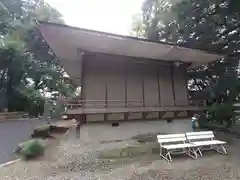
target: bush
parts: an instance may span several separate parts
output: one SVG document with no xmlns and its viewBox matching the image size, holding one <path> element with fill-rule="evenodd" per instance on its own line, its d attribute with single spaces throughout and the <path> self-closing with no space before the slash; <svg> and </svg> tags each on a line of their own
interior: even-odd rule
<svg viewBox="0 0 240 180">
<path fill-rule="evenodd" d="M 65 127 L 61 127 L 53 125 L 50 125 L 50 133 L 64 133 L 70 128 Z"/>
<path fill-rule="evenodd" d="M 207 108 L 207 111 L 209 115 L 208 120 L 210 122 L 214 124 L 222 125 L 225 124 L 228 129 L 232 124 L 232 119 L 234 116 L 234 111 L 233 104 L 228 102 L 224 102 L 226 103 L 219 104 L 215 103 Z"/>
<path fill-rule="evenodd" d="M 50 136 L 51 130 L 51 125 L 43 125 L 36 127 L 33 132 L 31 136 L 35 138 L 47 138 L 52 136 Z"/>
<path fill-rule="evenodd" d="M 30 140 L 19 144 L 18 148 L 16 152 L 18 154 L 25 159 L 27 159 L 37 157 L 43 154 L 44 152 L 44 146 L 37 140 Z"/>
<path fill-rule="evenodd" d="M 47 125 L 43 125 L 36 127 L 31 135 L 31 137 L 36 138 L 52 138 L 51 133 L 64 133 L 70 128 L 64 127 L 60 127 L 55 125 L 45 124 Z"/>
</svg>

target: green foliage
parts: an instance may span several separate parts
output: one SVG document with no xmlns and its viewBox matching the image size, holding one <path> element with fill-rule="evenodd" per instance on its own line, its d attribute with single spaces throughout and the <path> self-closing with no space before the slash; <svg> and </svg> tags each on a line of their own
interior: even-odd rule
<svg viewBox="0 0 240 180">
<path fill-rule="evenodd" d="M 208 116 L 209 114 L 208 121 L 210 121 L 212 123 L 219 124 L 223 124 L 225 123 L 228 128 L 232 125 L 232 119 L 234 115 L 234 108 L 232 103 L 224 103 L 220 104 L 214 103 L 213 105 L 209 106 L 207 110 L 208 110 Z"/>
<path fill-rule="evenodd" d="M 47 124 L 43 124 L 45 125 L 41 125 L 35 128 L 37 129 L 34 130 L 39 131 L 49 131 L 50 133 L 50 129 L 51 125 Z"/>
<path fill-rule="evenodd" d="M 36 138 L 47 138 L 52 137 L 51 134 L 54 133 L 63 133 L 67 131 L 69 129 L 66 127 L 62 127 L 50 124 L 46 124 L 38 126 L 34 129 L 34 130 L 31 136 L 31 137 Z"/>
<path fill-rule="evenodd" d="M 18 154 L 25 159 L 34 158 L 40 156 L 44 153 L 44 146 L 37 140 L 30 140 L 19 144 L 18 150 Z"/>
<path fill-rule="evenodd" d="M 135 32 L 135 34 L 144 34 L 145 37 L 149 39 L 174 43 L 186 47 L 199 49 L 216 53 L 225 54 L 224 58 L 214 62 L 189 71 L 188 73 L 189 83 L 189 90 L 195 92 L 202 92 L 204 95 L 204 99 L 208 101 L 208 105 L 213 107 L 208 109 L 209 113 L 212 114 L 212 118 L 221 123 L 225 121 L 229 122 L 234 113 L 231 110 L 231 104 L 235 101 L 239 94 L 240 90 L 239 69 L 238 71 L 239 61 L 239 52 L 238 48 L 240 41 L 240 29 L 239 2 L 234 0 L 209 0 L 205 1 L 191 0 L 176 1 L 168 0 L 144 0 L 142 11 L 142 17 L 137 19 L 141 21 L 132 29 L 135 31 L 139 31 L 141 33 Z"/>
<path fill-rule="evenodd" d="M 35 137 L 40 138 L 46 138 L 50 137 L 51 129 L 51 125 L 43 125 L 36 127 L 33 132 L 31 136 L 32 137 L 37 138 Z"/>
<path fill-rule="evenodd" d="M 50 94 L 55 91 L 62 95 L 67 96 L 73 92 L 74 88 L 72 82 L 64 78 L 65 72 L 47 44 L 43 39 L 35 24 L 35 20 L 42 20 L 61 23 L 64 23 L 59 13 L 42 0 L 33 0 L 29 1 L 21 0 L 0 0 L 0 54 L 1 58 L 0 63 L 0 91 L 1 99 L 0 110 L 7 107 L 9 111 L 24 111 L 34 116 L 40 115 L 44 109 L 44 102 L 50 98 L 45 94 Z"/>
</svg>

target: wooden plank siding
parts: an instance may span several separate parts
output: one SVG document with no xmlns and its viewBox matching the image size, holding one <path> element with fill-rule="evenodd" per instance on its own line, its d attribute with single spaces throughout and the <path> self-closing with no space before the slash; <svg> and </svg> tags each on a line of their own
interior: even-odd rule
<svg viewBox="0 0 240 180">
<path fill-rule="evenodd" d="M 181 67 L 174 67 L 173 76 L 174 85 L 175 97 L 175 104 L 176 106 L 180 105 L 180 106 L 184 105 L 188 105 L 188 97 L 187 86 L 185 78 L 185 71 L 187 70 Z"/>
<path fill-rule="evenodd" d="M 124 64 L 124 60 L 120 58 L 115 59 L 114 63 L 108 63 L 112 61 L 107 56 L 106 58 L 101 60 L 103 61 L 102 63 L 106 66 L 104 67 L 105 71 L 109 74 L 106 77 L 106 86 L 107 90 L 106 95 L 107 95 L 106 99 L 107 103 L 107 107 L 111 108 L 118 107 L 125 107 L 125 87 Z M 112 114 L 110 114 L 106 115 L 106 120 L 124 120 L 124 113 L 117 113 L 119 114 L 114 113 Z M 117 103 L 110 100 L 117 100 L 122 102 L 124 103 Z"/>
<path fill-rule="evenodd" d="M 174 106 L 175 102 L 174 103 L 173 91 L 172 82 L 170 64 L 169 65 L 163 66 L 159 66 L 158 69 L 158 74 L 160 90 L 160 106 Z"/>
<path fill-rule="evenodd" d="M 86 111 L 95 109 L 100 112 L 104 112 L 108 109 L 124 109 L 125 111 L 128 109 L 138 109 L 142 107 L 149 108 L 165 107 L 184 106 L 188 106 L 188 101 L 186 85 L 184 74 L 185 74 L 185 69 L 179 69 L 170 65 L 170 63 L 160 64 L 154 61 L 146 63 L 129 57 L 103 55 L 99 55 L 84 55 L 83 86 L 83 99 L 87 101 L 93 101 L 93 103 L 83 105 L 85 113 Z M 106 115 L 103 114 L 87 115 L 87 121 L 92 121 L 96 120 L 100 121 L 107 120 L 123 120 L 127 116 L 123 111 L 115 111 Z M 147 112 L 146 109 L 143 111 L 128 112 L 127 117 L 129 119 L 134 119 L 149 118 L 158 118 L 158 112 L 152 111 Z M 172 71 L 171 75 L 171 67 L 173 67 Z M 173 85 L 175 90 L 173 92 Z"/>
<path fill-rule="evenodd" d="M 90 57 L 92 56 L 85 56 L 84 59 L 84 78 L 83 83 L 84 95 L 83 95 L 85 100 L 106 100 L 106 75 L 107 75 L 103 69 L 104 67 L 102 63 L 99 63 L 95 61 L 98 59 L 92 58 Z M 104 119 L 104 114 L 95 114 L 93 115 L 87 115 L 86 120 L 89 121 L 103 121 Z M 104 108 L 105 106 L 104 104 L 100 103 L 95 103 L 95 107 L 100 108 Z M 84 108 L 92 108 L 91 105 L 86 104 L 85 103 Z"/>
</svg>

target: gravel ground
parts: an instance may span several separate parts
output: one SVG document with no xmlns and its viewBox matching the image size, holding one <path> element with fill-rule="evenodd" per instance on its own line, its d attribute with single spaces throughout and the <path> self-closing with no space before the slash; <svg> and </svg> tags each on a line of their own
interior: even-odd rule
<svg viewBox="0 0 240 180">
<path fill-rule="evenodd" d="M 127 158 L 105 159 L 99 158 L 99 153 L 103 151 L 107 152 L 113 149 L 123 148 L 127 146 L 131 146 L 136 145 L 136 141 L 131 139 L 131 137 L 140 133 L 134 131 L 132 127 L 124 126 L 123 129 L 119 128 L 115 131 L 114 129 L 105 129 L 108 136 L 105 134 L 100 136 L 96 131 L 95 126 L 89 126 L 86 128 L 81 129 L 81 134 L 80 139 L 75 139 L 75 132 L 71 131 L 60 144 L 56 151 L 54 149 L 52 156 L 41 161 L 26 162 L 21 162 L 7 168 L 0 169 L 0 179 L 11 180 L 150 180 L 154 179 L 175 180 L 235 180 L 239 179 L 240 169 L 240 157 L 239 153 L 240 145 L 240 140 L 230 136 L 231 137 L 224 136 L 224 138 L 231 138 L 231 143 L 229 146 L 229 155 L 225 156 L 215 153 L 205 153 L 203 158 L 195 160 L 185 156 L 173 157 L 173 163 L 169 164 L 162 160 L 160 158 L 158 154 L 144 154 L 143 156 Z M 143 133 L 154 132 L 150 129 L 146 129 L 146 125 Z M 134 127 L 139 130 L 136 123 Z M 96 132 L 94 136 L 92 132 Z M 153 130 L 156 132 L 157 128 Z M 124 133 L 119 133 L 124 131 Z"/>
</svg>

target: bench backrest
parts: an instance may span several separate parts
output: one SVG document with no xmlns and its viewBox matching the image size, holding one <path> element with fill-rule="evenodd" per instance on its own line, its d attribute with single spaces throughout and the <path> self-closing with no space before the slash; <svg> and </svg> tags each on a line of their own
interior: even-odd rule
<svg viewBox="0 0 240 180">
<path fill-rule="evenodd" d="M 160 144 L 167 143 L 172 143 L 172 144 L 174 143 L 181 142 L 185 143 L 187 141 L 186 136 L 185 134 L 170 134 L 166 135 L 157 135 L 158 144 L 159 142 Z"/>
<path fill-rule="evenodd" d="M 187 140 L 191 141 L 189 142 L 193 141 L 208 140 L 212 140 L 214 138 L 214 134 L 213 131 L 203 131 L 199 132 L 187 132 L 186 135 Z"/>
</svg>

